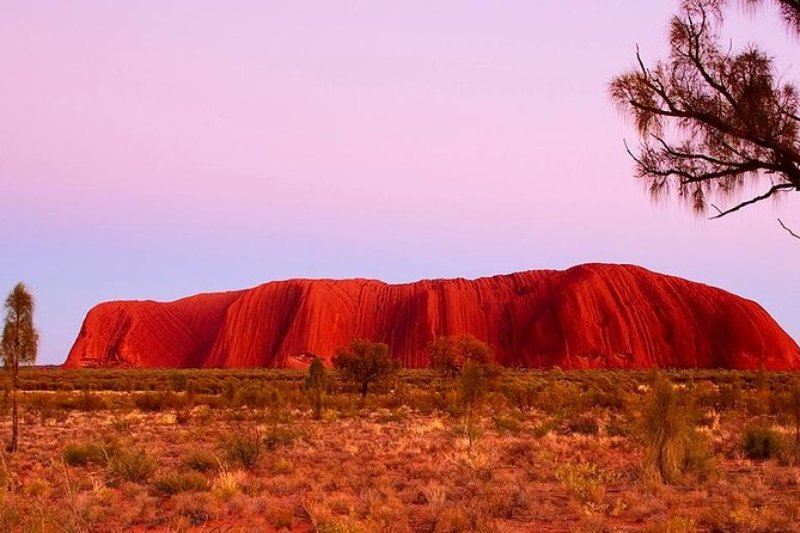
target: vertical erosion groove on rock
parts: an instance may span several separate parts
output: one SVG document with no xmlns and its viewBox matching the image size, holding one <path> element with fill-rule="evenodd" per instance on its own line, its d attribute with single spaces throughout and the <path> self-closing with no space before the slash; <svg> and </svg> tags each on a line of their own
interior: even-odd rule
<svg viewBox="0 0 800 533">
<path fill-rule="evenodd" d="M 316 354 L 328 363 L 337 349 L 356 337 L 389 343 L 392 355 L 408 368 L 428 366 L 427 345 L 438 336 L 469 333 L 493 345 L 500 363 L 513 367 L 610 368 L 673 367 L 677 368 L 800 369 L 800 349 L 760 305 L 720 289 L 628 265 L 585 264 L 561 271 L 537 270 L 470 280 L 459 279 L 431 280 L 391 285 L 375 280 L 292 280 L 271 282 L 248 290 L 194 296 L 172 302 L 133 301 L 101 303 L 89 312 L 64 366 L 69 367 L 300 367 Z"/>
</svg>

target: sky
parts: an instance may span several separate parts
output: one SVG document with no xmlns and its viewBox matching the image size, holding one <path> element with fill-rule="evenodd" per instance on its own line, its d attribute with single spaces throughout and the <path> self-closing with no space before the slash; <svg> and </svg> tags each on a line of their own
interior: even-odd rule
<svg viewBox="0 0 800 533">
<path fill-rule="evenodd" d="M 649 65 L 665 56 L 667 24 L 678 3 L 633 0 L 540 2 L 504 0 L 285 2 L 259 1 L 146 0 L 134 2 L 0 0 L 0 293 L 22 279 L 36 296 L 41 365 L 63 363 L 87 311 L 101 301 L 121 299 L 171 300 L 190 294 L 249 287 L 271 280 L 298 277 L 363 277 L 395 282 L 444 277 L 472 277 L 593 262 L 631 263 L 717 286 L 760 302 L 792 336 L 800 338 L 799 244 L 779 227 L 776 217 L 800 229 L 797 199 L 769 202 L 715 222 L 699 218 L 678 201 L 653 202 L 636 179 L 622 139 L 637 140 L 631 126 L 608 99 L 609 79 L 633 66 L 637 43 Z M 794 80 L 800 39 L 789 34 L 770 10 L 748 15 L 732 11 L 727 28 L 734 49 L 756 40 L 773 53 L 783 79 Z"/>
</svg>

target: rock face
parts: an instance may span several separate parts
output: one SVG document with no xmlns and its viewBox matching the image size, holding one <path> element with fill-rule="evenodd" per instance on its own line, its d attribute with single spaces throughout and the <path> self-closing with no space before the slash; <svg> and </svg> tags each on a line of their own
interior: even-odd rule
<svg viewBox="0 0 800 533">
<path fill-rule="evenodd" d="M 389 343 L 392 355 L 406 367 L 425 367 L 429 362 L 426 347 L 437 336 L 468 333 L 491 343 L 503 365 L 518 367 L 607 368 L 694 367 L 800 369 L 800 349 L 760 305 L 716 288 L 652 272 L 636 266 L 590 264 L 559 271 L 533 271 L 476 279 L 429 280 L 394 285 L 372 280 L 294 280 L 271 282 L 248 290 L 199 295 L 167 303 L 147 301 L 106 302 L 94 307 L 88 314 L 64 366 L 70 367 L 303 367 L 314 353 L 329 362 L 337 349 L 356 337 Z"/>
</svg>

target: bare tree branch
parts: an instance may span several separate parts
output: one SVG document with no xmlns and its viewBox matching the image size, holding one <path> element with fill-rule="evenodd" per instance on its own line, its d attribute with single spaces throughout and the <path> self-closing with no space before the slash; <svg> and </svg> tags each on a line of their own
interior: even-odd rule
<svg viewBox="0 0 800 533">
<path fill-rule="evenodd" d="M 800 235 L 796 234 L 793 230 L 786 226 L 780 218 L 777 219 L 782 228 L 788 232 L 791 236 L 795 238 L 800 239 Z"/>
</svg>

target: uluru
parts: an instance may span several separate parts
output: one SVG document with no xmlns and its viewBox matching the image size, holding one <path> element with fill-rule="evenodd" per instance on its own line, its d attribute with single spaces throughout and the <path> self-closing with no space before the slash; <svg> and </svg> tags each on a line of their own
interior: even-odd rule
<svg viewBox="0 0 800 533">
<path fill-rule="evenodd" d="M 759 304 L 717 288 L 658 273 L 634 265 L 586 264 L 562 270 L 535 270 L 475 279 L 439 279 L 397 284 L 361 279 L 297 279 L 270 282 L 250 289 L 222 293 L 202 294 L 166 303 L 150 301 L 116 301 L 101 303 L 89 311 L 64 366 L 69 368 L 90 367 L 206 367 L 237 368 L 298 366 L 314 354 L 329 362 L 338 348 L 359 337 L 388 343 L 393 357 L 406 367 L 428 366 L 427 345 L 438 336 L 470 334 L 488 342 L 495 350 L 499 362 L 508 367 L 615 368 L 708 368 L 789 370 L 800 368 L 800 348 Z"/>
</svg>

